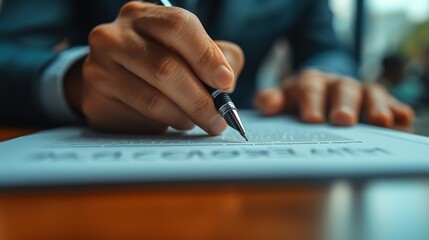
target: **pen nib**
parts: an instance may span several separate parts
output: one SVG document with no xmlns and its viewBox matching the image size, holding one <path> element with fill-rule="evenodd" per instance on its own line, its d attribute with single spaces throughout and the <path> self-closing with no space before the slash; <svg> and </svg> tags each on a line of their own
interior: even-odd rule
<svg viewBox="0 0 429 240">
<path fill-rule="evenodd" d="M 242 137 L 247 141 L 248 141 L 248 139 L 243 125 L 236 109 L 231 109 L 230 111 L 226 112 L 226 114 L 224 116 L 225 119 L 229 126 L 230 126 L 239 132 Z"/>
<path fill-rule="evenodd" d="M 241 134 L 243 138 L 247 141 L 249 141 L 247 136 L 244 132 L 243 134 Z"/>
</svg>

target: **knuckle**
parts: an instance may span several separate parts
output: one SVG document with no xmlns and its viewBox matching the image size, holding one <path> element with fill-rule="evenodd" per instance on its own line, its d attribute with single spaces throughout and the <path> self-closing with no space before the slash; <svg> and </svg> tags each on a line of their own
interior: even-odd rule
<svg viewBox="0 0 429 240">
<path fill-rule="evenodd" d="M 321 71 L 314 69 L 307 69 L 301 72 L 300 72 L 298 77 L 299 79 L 303 79 L 308 80 L 306 79 L 320 78 L 324 75 L 323 74 Z"/>
<path fill-rule="evenodd" d="M 128 49 L 127 53 L 131 58 L 135 59 L 139 59 L 143 56 L 147 56 L 148 54 L 148 50 L 146 42 L 144 39 L 129 39 L 127 45 L 128 45 Z"/>
<path fill-rule="evenodd" d="M 297 87 L 300 92 L 306 94 L 318 94 L 326 92 L 328 87 L 329 87 L 329 82 L 327 76 L 319 71 L 320 70 L 316 70 L 310 69 L 312 70 L 306 70 L 302 72 L 298 75 Z"/>
<path fill-rule="evenodd" d="M 178 61 L 173 57 L 166 57 L 160 61 L 156 64 L 155 69 L 155 78 L 157 82 L 161 82 L 161 84 L 165 83 L 165 82 L 170 80 L 175 73 L 177 73 L 179 65 Z"/>
<path fill-rule="evenodd" d="M 183 9 L 179 8 L 175 8 L 170 11 L 169 12 L 167 17 L 168 25 L 171 30 L 171 31 L 175 36 L 180 35 L 181 32 L 188 27 L 191 21 L 195 18 L 197 18 L 193 14 Z"/>
<path fill-rule="evenodd" d="M 207 96 L 202 96 L 197 99 L 196 100 L 193 106 L 191 114 L 194 116 L 200 116 L 210 108 L 213 103 L 212 99 Z"/>
<path fill-rule="evenodd" d="M 206 66 L 209 64 L 216 54 L 216 50 L 213 44 L 208 44 L 205 49 L 204 49 L 202 54 L 199 58 L 197 62 L 198 65 L 202 67 Z"/>
<path fill-rule="evenodd" d="M 140 96 L 142 97 L 138 101 L 137 106 L 141 105 L 145 107 L 147 112 L 152 115 L 156 117 L 160 115 L 161 113 L 164 101 L 163 100 L 159 93 L 155 91 L 152 91 Z"/>
<path fill-rule="evenodd" d="M 123 5 L 123 6 L 120 10 L 119 15 L 123 16 L 127 16 L 132 15 L 137 12 L 143 9 L 145 6 L 144 4 L 138 1 L 131 1 Z"/>
<path fill-rule="evenodd" d="M 93 46 L 100 42 L 102 42 L 103 38 L 107 35 L 106 32 L 106 25 L 104 24 L 96 26 L 94 29 L 93 28 L 89 35 L 88 40 L 90 46 Z"/>
<path fill-rule="evenodd" d="M 341 77 L 339 83 L 343 85 L 347 85 L 355 87 L 357 87 L 361 84 L 358 81 L 352 78 L 348 77 Z"/>
<path fill-rule="evenodd" d="M 90 33 L 88 39 L 89 46 L 91 50 L 92 51 L 96 49 L 100 46 L 110 45 L 115 44 L 117 43 L 119 38 L 119 34 L 112 30 L 110 26 L 110 24 L 101 24 L 94 28 Z M 103 49 L 109 49 L 104 47 L 103 47 Z"/>
<path fill-rule="evenodd" d="M 318 94 L 322 92 L 323 90 L 319 85 L 313 84 L 301 84 L 299 87 L 300 93 L 307 94 Z"/>
<path fill-rule="evenodd" d="M 342 91 L 346 94 L 349 95 L 354 96 L 360 93 L 361 93 L 361 84 L 357 81 L 354 79 L 347 77 L 341 77 L 336 81 L 332 83 L 331 89 L 334 91 Z"/>
</svg>

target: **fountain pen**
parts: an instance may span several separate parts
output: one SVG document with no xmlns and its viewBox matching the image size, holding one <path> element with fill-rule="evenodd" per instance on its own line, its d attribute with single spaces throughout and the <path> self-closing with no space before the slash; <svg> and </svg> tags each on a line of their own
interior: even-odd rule
<svg viewBox="0 0 429 240">
<path fill-rule="evenodd" d="M 238 131 L 243 138 L 248 142 L 248 139 L 243 125 L 238 113 L 237 109 L 227 93 L 223 91 L 212 88 L 204 84 L 205 87 L 210 94 L 214 101 L 215 106 L 219 114 L 224 118 L 228 125 Z M 158 2 L 167 7 L 173 6 L 169 0 L 159 0 Z"/>
</svg>

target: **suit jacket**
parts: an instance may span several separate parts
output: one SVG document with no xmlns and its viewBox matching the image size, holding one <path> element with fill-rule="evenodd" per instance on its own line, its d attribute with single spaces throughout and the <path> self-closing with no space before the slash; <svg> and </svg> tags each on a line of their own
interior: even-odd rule
<svg viewBox="0 0 429 240">
<path fill-rule="evenodd" d="M 331 71 L 348 75 L 356 75 L 356 67 L 351 57 L 338 46 L 331 23 L 332 16 L 326 0 L 201 0 L 192 11 L 197 14 L 213 39 L 233 41 L 243 48 L 246 59 L 246 66 L 238 82 L 237 88 L 232 97 L 238 107 L 251 107 L 252 98 L 255 91 L 255 76 L 258 68 L 274 41 L 283 37 L 288 39 L 293 53 L 293 66 L 295 70 L 307 67 L 325 68 Z M 49 121 L 38 103 L 35 93 L 40 80 L 40 76 L 44 69 L 59 54 L 53 50 L 53 46 L 65 39 L 73 46 L 86 45 L 88 35 L 92 28 L 99 24 L 113 21 L 125 0 L 34 0 L 30 2 L 25 0 L 4 0 L 0 15 L 0 122 L 20 123 L 18 122 L 45 123 Z M 175 0 L 179 6 L 187 8 L 187 1 Z"/>
</svg>

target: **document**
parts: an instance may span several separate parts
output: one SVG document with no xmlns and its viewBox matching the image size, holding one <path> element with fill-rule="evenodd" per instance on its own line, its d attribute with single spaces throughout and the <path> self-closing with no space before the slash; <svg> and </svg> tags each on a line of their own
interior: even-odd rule
<svg viewBox="0 0 429 240">
<path fill-rule="evenodd" d="M 186 132 L 181 132 L 170 129 L 165 135 L 127 135 L 102 133 L 81 127 L 65 127 L 41 132 L 6 142 L 0 143 L 0 188 L 51 186 L 67 186 L 99 184 L 147 184 L 160 183 L 277 181 L 350 178 L 364 178 L 398 176 L 411 176 L 429 174 L 429 138 L 392 130 L 362 124 L 352 127 L 336 127 L 328 124 L 312 125 L 301 123 L 290 116 L 264 117 L 253 111 L 240 111 L 241 117 L 248 133 L 249 142 L 245 142 L 235 130 L 229 128 L 220 136 L 209 136 L 199 128 Z"/>
</svg>

